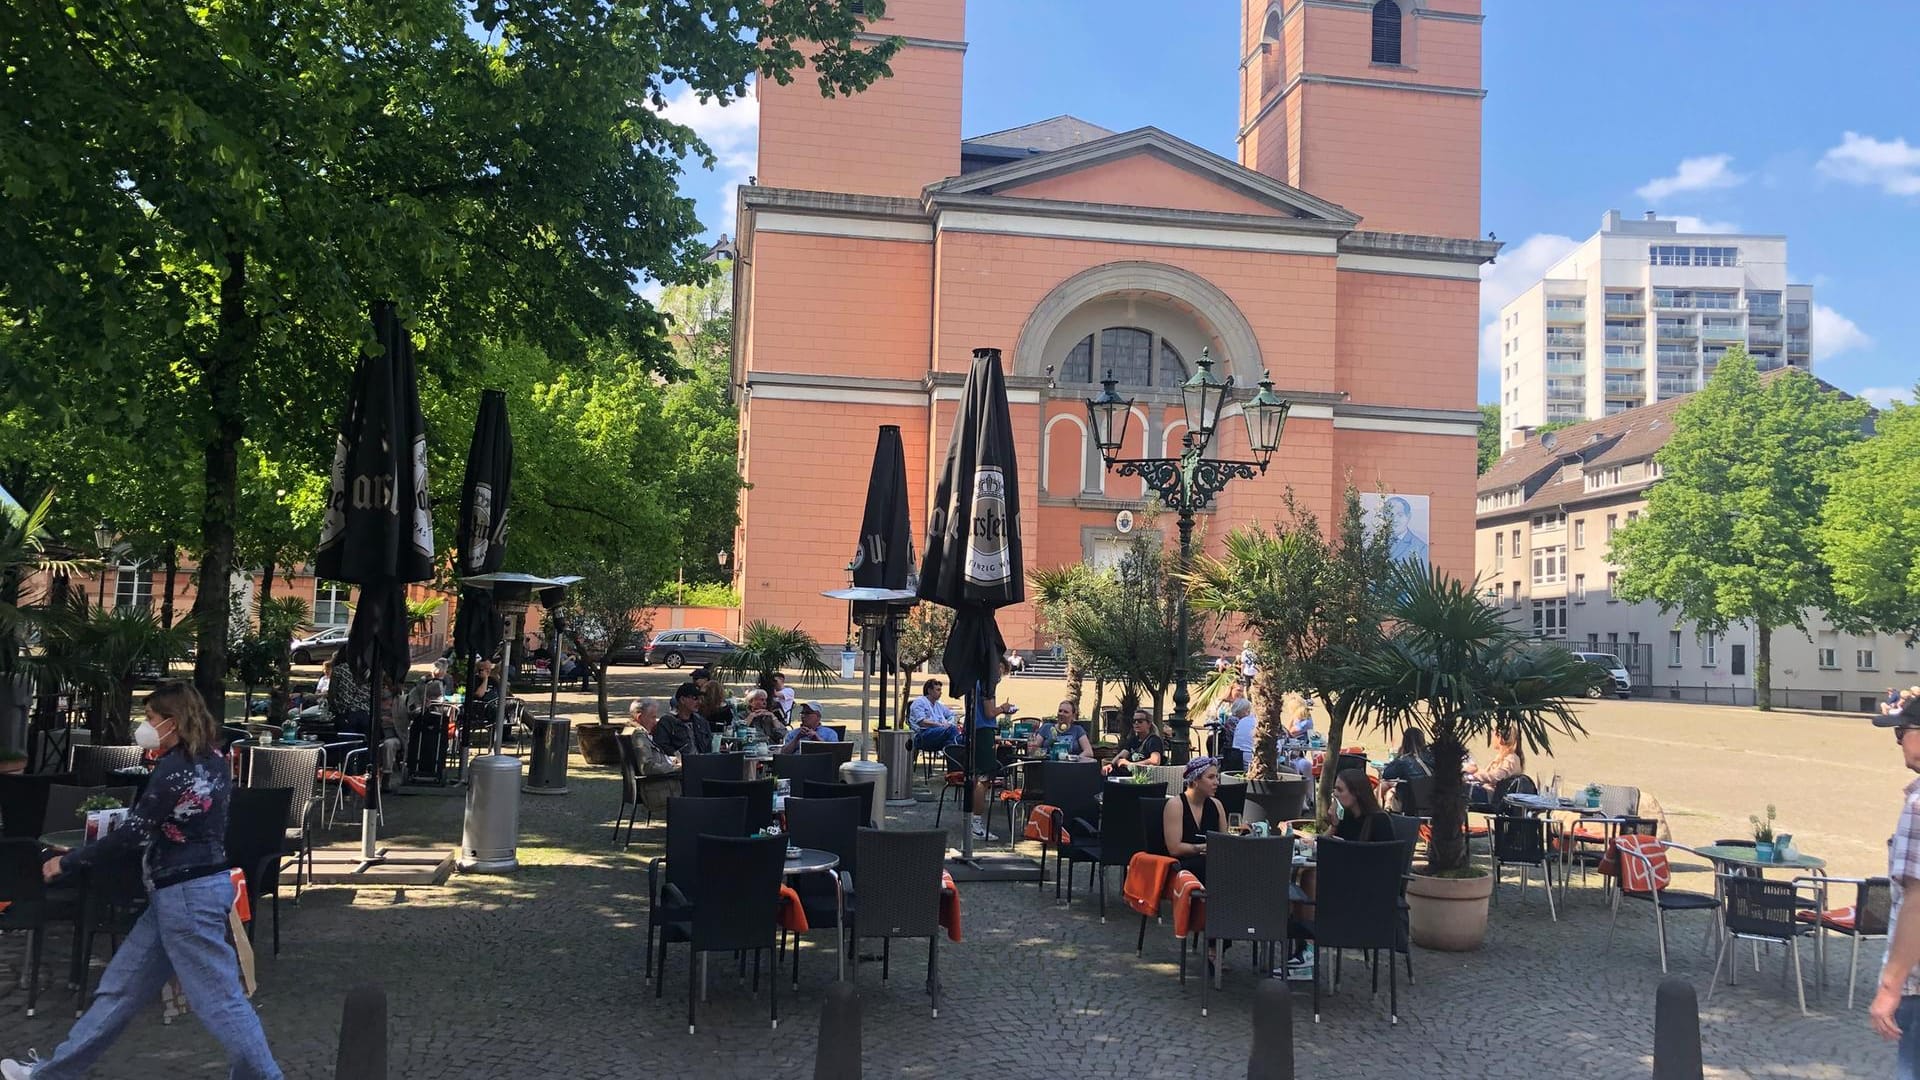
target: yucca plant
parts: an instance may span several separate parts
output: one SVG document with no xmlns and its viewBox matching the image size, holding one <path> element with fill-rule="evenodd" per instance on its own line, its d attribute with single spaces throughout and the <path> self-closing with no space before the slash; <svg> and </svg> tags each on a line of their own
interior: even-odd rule
<svg viewBox="0 0 1920 1080">
<path fill-rule="evenodd" d="M 70 683 L 93 692 L 103 707 L 97 725 L 97 736 L 103 744 L 125 744 L 131 737 L 130 717 L 135 683 L 142 675 L 160 672 L 170 658 L 184 654 L 194 641 L 192 620 L 183 621 L 169 629 L 148 608 L 128 606 L 105 610 L 87 605 L 84 597 L 73 593 L 64 604 L 46 608 L 41 616 L 42 644 L 45 661 L 51 671 Z"/>
<path fill-rule="evenodd" d="M 1091 667 L 1088 656 L 1066 632 L 1065 626 L 1068 613 L 1077 605 L 1083 604 L 1100 586 L 1102 573 L 1086 563 L 1072 563 L 1056 567 L 1028 571 L 1028 577 L 1040 630 L 1057 636 L 1061 641 L 1066 667 L 1067 697 L 1079 712 L 1086 677 Z"/>
<path fill-rule="evenodd" d="M 1550 752 L 1552 735 L 1585 733 L 1569 703 L 1584 696 L 1600 673 L 1557 644 L 1533 640 L 1517 632 L 1481 599 L 1474 584 L 1410 562 L 1397 565 L 1389 581 L 1386 637 L 1376 648 L 1350 654 L 1344 675 L 1359 708 L 1393 738 L 1408 725 L 1426 729 L 1435 765 L 1428 870 L 1433 874 L 1462 875 L 1469 868 L 1465 829 L 1466 799 L 1462 773 L 1468 743 L 1508 727 L 1530 752 Z"/>
<path fill-rule="evenodd" d="M 739 648 L 718 661 L 715 666 L 719 673 L 739 679 L 770 682 L 772 675 L 790 669 L 797 670 L 801 683 L 825 687 L 835 680 L 837 673 L 820 659 L 818 643 L 811 635 L 797 627 L 784 628 L 763 620 L 755 620 L 745 627 Z"/>
<path fill-rule="evenodd" d="M 37 620 L 45 611 L 34 603 L 40 598 L 25 594 L 25 583 L 34 576 L 80 575 L 91 571 L 97 563 L 61 556 L 50 542 L 47 527 L 56 496 L 50 490 L 29 509 L 9 503 L 0 508 L 0 676 L 28 673 L 37 660 L 22 654 L 21 645 L 35 633 Z"/>
</svg>

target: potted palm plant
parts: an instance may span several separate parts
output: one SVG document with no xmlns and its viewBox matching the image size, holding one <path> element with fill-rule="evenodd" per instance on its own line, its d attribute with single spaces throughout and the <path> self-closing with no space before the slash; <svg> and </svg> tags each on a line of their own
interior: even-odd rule
<svg viewBox="0 0 1920 1080">
<path fill-rule="evenodd" d="M 774 674 L 792 670 L 797 671 L 800 682 L 809 685 L 824 686 L 833 684 L 837 673 L 820 659 L 819 645 L 811 635 L 797 627 L 783 628 L 767 621 L 755 620 L 745 627 L 739 648 L 719 660 L 714 666 L 718 673 L 738 679 L 748 679 L 763 685 L 770 685 Z"/>
<path fill-rule="evenodd" d="M 1415 724 L 1424 728 L 1435 759 L 1431 835 L 1425 872 L 1417 869 L 1408 888 L 1413 941 L 1429 948 L 1459 951 L 1478 948 L 1484 941 L 1492 877 L 1470 863 L 1466 829 L 1467 794 L 1462 777 L 1468 742 L 1483 739 L 1500 729 L 1507 729 L 1532 752 L 1548 752 L 1552 735 L 1584 733 L 1568 702 L 1583 697 L 1596 674 L 1560 646 L 1523 637 L 1481 600 L 1473 585 L 1416 563 L 1402 563 L 1391 576 L 1387 635 L 1382 647 L 1353 655 L 1346 674 L 1366 714 L 1390 735 Z"/>
</svg>

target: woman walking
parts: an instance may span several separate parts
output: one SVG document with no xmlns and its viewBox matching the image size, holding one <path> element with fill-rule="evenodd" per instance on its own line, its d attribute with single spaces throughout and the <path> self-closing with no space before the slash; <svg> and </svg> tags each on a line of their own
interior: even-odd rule
<svg viewBox="0 0 1920 1080">
<path fill-rule="evenodd" d="M 141 1009 L 156 1003 L 168 979 L 177 979 L 195 1016 L 226 1051 L 232 1077 L 281 1078 L 258 1018 L 243 994 L 236 954 L 226 935 L 234 894 L 224 844 L 231 789 L 229 768 L 217 747 L 218 726 L 191 684 L 178 680 L 164 683 L 145 699 L 145 721 L 134 731 L 135 743 L 158 755 L 145 791 L 119 829 L 87 847 L 48 859 L 42 870 L 46 880 L 139 855 L 150 903 L 103 973 L 94 1001 L 50 1059 L 0 1060 L 0 1080 L 65 1080 L 85 1076 Z"/>
</svg>

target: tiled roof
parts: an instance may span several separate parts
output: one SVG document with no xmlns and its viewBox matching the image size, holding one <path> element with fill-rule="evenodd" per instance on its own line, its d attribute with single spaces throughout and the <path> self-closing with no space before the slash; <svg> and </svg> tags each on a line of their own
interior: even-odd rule
<svg viewBox="0 0 1920 1080">
<path fill-rule="evenodd" d="M 986 146 L 1042 152 L 1061 149 L 1111 136 L 1114 132 L 1069 115 L 1061 115 L 1052 118 L 964 140 L 963 146 Z"/>
<path fill-rule="evenodd" d="M 1478 479 L 1477 492 L 1482 495 L 1519 486 L 1527 495 L 1521 504 L 1483 511 L 1481 516 L 1505 515 L 1552 507 L 1588 494 L 1581 476 L 1562 478 L 1556 474 L 1564 464 L 1577 463 L 1590 467 L 1613 466 L 1649 459 L 1672 437 L 1674 413 L 1693 395 L 1682 395 L 1596 420 L 1583 422 L 1543 435 L 1534 435 L 1522 446 L 1509 449 Z M 1597 497 L 1610 497 L 1642 490 L 1648 482 L 1621 484 L 1591 493 Z M 1776 378 L 1790 369 L 1782 368 L 1760 374 L 1762 382 Z M 1823 391 L 1838 390 L 1821 380 Z"/>
</svg>

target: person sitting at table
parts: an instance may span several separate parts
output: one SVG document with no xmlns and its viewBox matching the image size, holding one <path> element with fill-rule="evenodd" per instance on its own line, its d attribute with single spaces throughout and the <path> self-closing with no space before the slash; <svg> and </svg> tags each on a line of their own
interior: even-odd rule
<svg viewBox="0 0 1920 1080">
<path fill-rule="evenodd" d="M 1284 715 L 1286 736 L 1290 739 L 1304 742 L 1311 737 L 1314 725 L 1311 707 L 1304 697 L 1289 694 Z"/>
<path fill-rule="evenodd" d="M 712 731 L 725 732 L 731 727 L 735 719 L 733 706 L 726 686 L 720 679 L 710 679 L 702 686 L 699 711 Z"/>
<path fill-rule="evenodd" d="M 1229 744 L 1239 755 L 1243 763 L 1253 760 L 1257 723 L 1253 715 L 1253 704 L 1249 698 L 1243 696 L 1235 700 L 1231 708 L 1232 722 L 1232 734 Z"/>
<path fill-rule="evenodd" d="M 908 719 L 914 733 L 913 746 L 916 751 L 940 752 L 960 739 L 960 731 L 955 712 L 940 700 L 943 683 L 938 679 L 927 679 L 923 685 L 923 694 L 913 700 L 908 709 Z"/>
<path fill-rule="evenodd" d="M 629 717 L 638 729 L 634 742 L 638 755 L 641 775 L 659 775 L 677 772 L 680 767 L 678 755 L 663 752 L 655 740 L 655 734 L 660 728 L 660 709 L 658 704 L 650 700 L 636 699 L 629 706 Z"/>
<path fill-rule="evenodd" d="M 1154 731 L 1151 716 L 1145 708 L 1135 710 L 1130 734 L 1123 740 L 1115 757 L 1102 766 L 1103 773 L 1127 775 L 1130 766 L 1156 766 L 1163 763 L 1164 753 L 1164 742 Z"/>
<path fill-rule="evenodd" d="M 315 685 L 314 695 L 324 700 L 329 694 L 334 661 L 330 658 L 322 662 L 320 675 Z"/>
<path fill-rule="evenodd" d="M 1394 781 L 1408 780 L 1431 776 L 1433 772 L 1433 759 L 1423 731 L 1417 727 L 1409 727 L 1403 734 L 1397 756 L 1380 769 L 1380 775 L 1383 780 Z"/>
<path fill-rule="evenodd" d="M 787 726 L 770 706 L 770 695 L 763 689 L 757 687 L 749 691 L 746 700 L 748 715 L 747 722 L 770 745 L 784 742 L 787 732 Z"/>
<path fill-rule="evenodd" d="M 1062 751 L 1058 760 L 1090 760 L 1093 756 L 1091 744 L 1086 731 L 1077 718 L 1077 706 L 1069 699 L 1061 701 L 1057 707 L 1055 720 L 1042 724 L 1030 741 L 1039 752 L 1053 758 L 1056 750 Z"/>
<path fill-rule="evenodd" d="M 1204 884 L 1206 877 L 1207 834 L 1223 830 L 1226 817 L 1223 805 L 1216 795 L 1220 782 L 1220 772 L 1216 758 L 1201 756 L 1188 761 L 1183 773 L 1183 795 L 1167 800 L 1163 814 L 1164 841 L 1169 855 L 1177 859 L 1181 869 L 1191 872 Z"/>
<path fill-rule="evenodd" d="M 1525 771 L 1525 759 L 1524 752 L 1512 727 L 1504 725 L 1495 729 L 1491 742 L 1490 763 L 1484 767 L 1470 763 L 1462 773 L 1468 784 L 1469 804 L 1476 807 L 1493 807 L 1496 790 L 1500 783 L 1519 775 Z"/>
<path fill-rule="evenodd" d="M 1347 769 L 1339 772 L 1333 785 L 1337 820 L 1332 834 L 1340 840 L 1366 842 L 1391 842 L 1394 838 L 1391 821 L 1378 802 L 1374 788 L 1364 769 Z"/>
<path fill-rule="evenodd" d="M 839 741 L 839 734 L 832 729 L 821 726 L 822 715 L 818 703 L 808 702 L 800 705 L 800 723 L 787 732 L 781 753 L 798 753 L 803 742 L 814 741 L 831 743 Z"/>
</svg>

